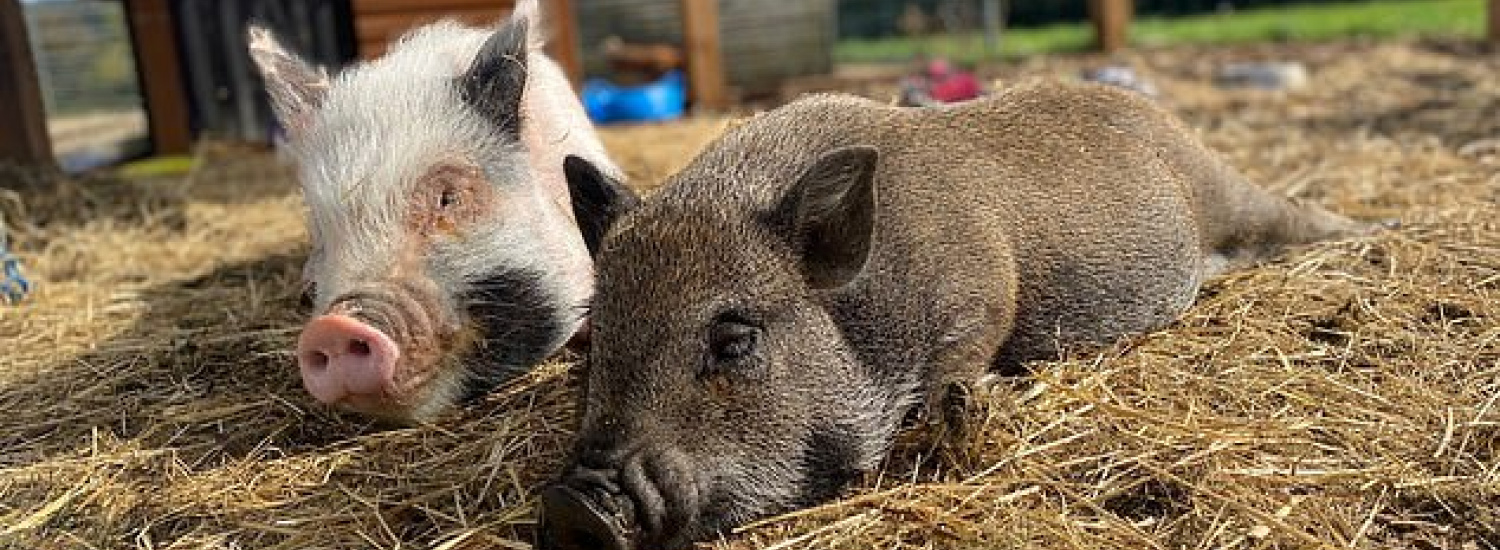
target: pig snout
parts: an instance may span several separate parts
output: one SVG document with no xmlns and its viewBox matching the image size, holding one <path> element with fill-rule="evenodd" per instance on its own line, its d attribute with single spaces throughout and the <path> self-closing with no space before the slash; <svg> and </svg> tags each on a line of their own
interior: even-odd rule
<svg viewBox="0 0 1500 550">
<path fill-rule="evenodd" d="M 540 496 L 542 510 L 539 546 L 542 550 L 631 550 L 635 547 L 632 541 L 631 533 L 621 515 L 608 511 L 601 501 L 616 500 L 606 495 L 591 496 L 562 484 L 555 484 L 544 490 Z"/>
<path fill-rule="evenodd" d="M 297 358 L 304 385 L 308 392 L 321 402 L 330 403 L 378 399 L 388 394 L 393 385 L 399 349 L 394 341 L 382 331 L 362 321 L 346 315 L 334 313 L 316 317 L 305 326 L 298 340 Z"/>
<path fill-rule="evenodd" d="M 545 550 L 570 550 L 592 548 L 627 550 L 638 548 L 677 548 L 690 544 L 697 512 L 697 483 L 683 455 L 674 452 L 658 453 L 635 452 L 619 461 L 582 460 L 573 466 L 563 480 L 547 488 L 541 495 L 542 519 L 539 547 Z M 599 457 L 602 453 L 590 453 L 584 457 Z"/>
</svg>

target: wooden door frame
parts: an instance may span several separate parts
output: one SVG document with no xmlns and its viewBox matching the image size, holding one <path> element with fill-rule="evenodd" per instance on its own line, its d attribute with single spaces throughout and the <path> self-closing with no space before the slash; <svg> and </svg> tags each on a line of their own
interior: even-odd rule
<svg viewBox="0 0 1500 550">
<path fill-rule="evenodd" d="M 10 67 L 9 74 L 0 75 L 0 119 L 8 128 L 0 132 L 0 160 L 30 165 L 55 167 L 56 163 L 47 129 L 46 114 L 38 73 L 30 46 L 27 28 L 19 0 L 0 0 L 0 66 Z"/>
</svg>

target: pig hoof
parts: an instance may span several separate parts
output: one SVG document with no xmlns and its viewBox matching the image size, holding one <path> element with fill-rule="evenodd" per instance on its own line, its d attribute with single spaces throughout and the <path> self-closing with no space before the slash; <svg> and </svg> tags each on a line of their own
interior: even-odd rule
<svg viewBox="0 0 1500 550">
<path fill-rule="evenodd" d="M 950 381 L 944 388 L 934 402 L 929 404 L 923 416 L 925 422 L 928 426 L 936 428 L 936 442 L 959 442 L 967 438 L 971 430 L 975 411 L 981 398 L 975 394 L 984 392 L 970 384 Z"/>
</svg>

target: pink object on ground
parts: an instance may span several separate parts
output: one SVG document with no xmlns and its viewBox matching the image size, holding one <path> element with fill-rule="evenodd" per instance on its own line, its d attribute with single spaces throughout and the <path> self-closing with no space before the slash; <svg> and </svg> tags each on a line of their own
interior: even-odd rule
<svg viewBox="0 0 1500 550">
<path fill-rule="evenodd" d="M 948 103 L 973 99 L 981 95 L 982 89 L 978 80 L 972 73 L 959 71 L 951 74 L 944 78 L 932 80 L 928 94 L 934 99 L 941 102 Z"/>
<path fill-rule="evenodd" d="M 946 60 L 940 59 L 935 59 L 928 62 L 926 66 L 926 76 L 935 80 L 944 78 L 948 76 L 952 70 L 951 66 Z"/>
<path fill-rule="evenodd" d="M 305 326 L 299 338 L 297 349 L 298 364 L 306 389 L 318 400 L 327 403 L 336 403 L 351 399 L 358 401 L 364 398 L 378 398 L 386 394 L 394 382 L 395 366 L 399 357 L 399 349 L 391 338 L 379 330 L 352 317 L 338 314 L 330 314 L 315 318 Z"/>
</svg>

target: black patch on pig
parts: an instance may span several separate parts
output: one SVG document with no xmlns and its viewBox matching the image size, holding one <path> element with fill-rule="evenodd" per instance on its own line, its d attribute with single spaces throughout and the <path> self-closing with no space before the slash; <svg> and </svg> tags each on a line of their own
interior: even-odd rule
<svg viewBox="0 0 1500 550">
<path fill-rule="evenodd" d="M 564 169 L 569 189 L 574 216 L 591 256 L 597 256 L 601 244 L 606 233 L 615 220 L 638 205 L 640 201 L 638 196 L 620 182 L 602 173 L 593 163 L 574 155 L 565 157 Z"/>
<path fill-rule="evenodd" d="M 520 104 L 527 77 L 527 49 L 528 21 L 512 19 L 500 26 L 486 41 L 480 49 L 468 70 L 456 80 L 462 100 L 507 134 L 518 138 L 521 126 L 520 113 Z"/>
<path fill-rule="evenodd" d="M 547 358 L 567 335 L 566 331 L 572 326 L 571 319 L 579 314 L 570 310 L 541 283 L 545 280 L 540 272 L 532 269 L 505 269 L 473 285 L 473 290 L 463 297 L 468 310 L 482 332 L 480 344 L 474 352 L 476 356 L 470 362 L 474 367 L 471 380 L 466 388 L 466 398 L 471 399 L 485 394 L 501 383 Z"/>
<path fill-rule="evenodd" d="M 797 498 L 801 507 L 836 497 L 842 489 L 855 480 L 861 473 L 858 467 L 860 441 L 849 427 L 829 424 L 815 427 L 806 440 L 807 447 L 802 459 L 802 465 L 805 475 Z"/>
</svg>

